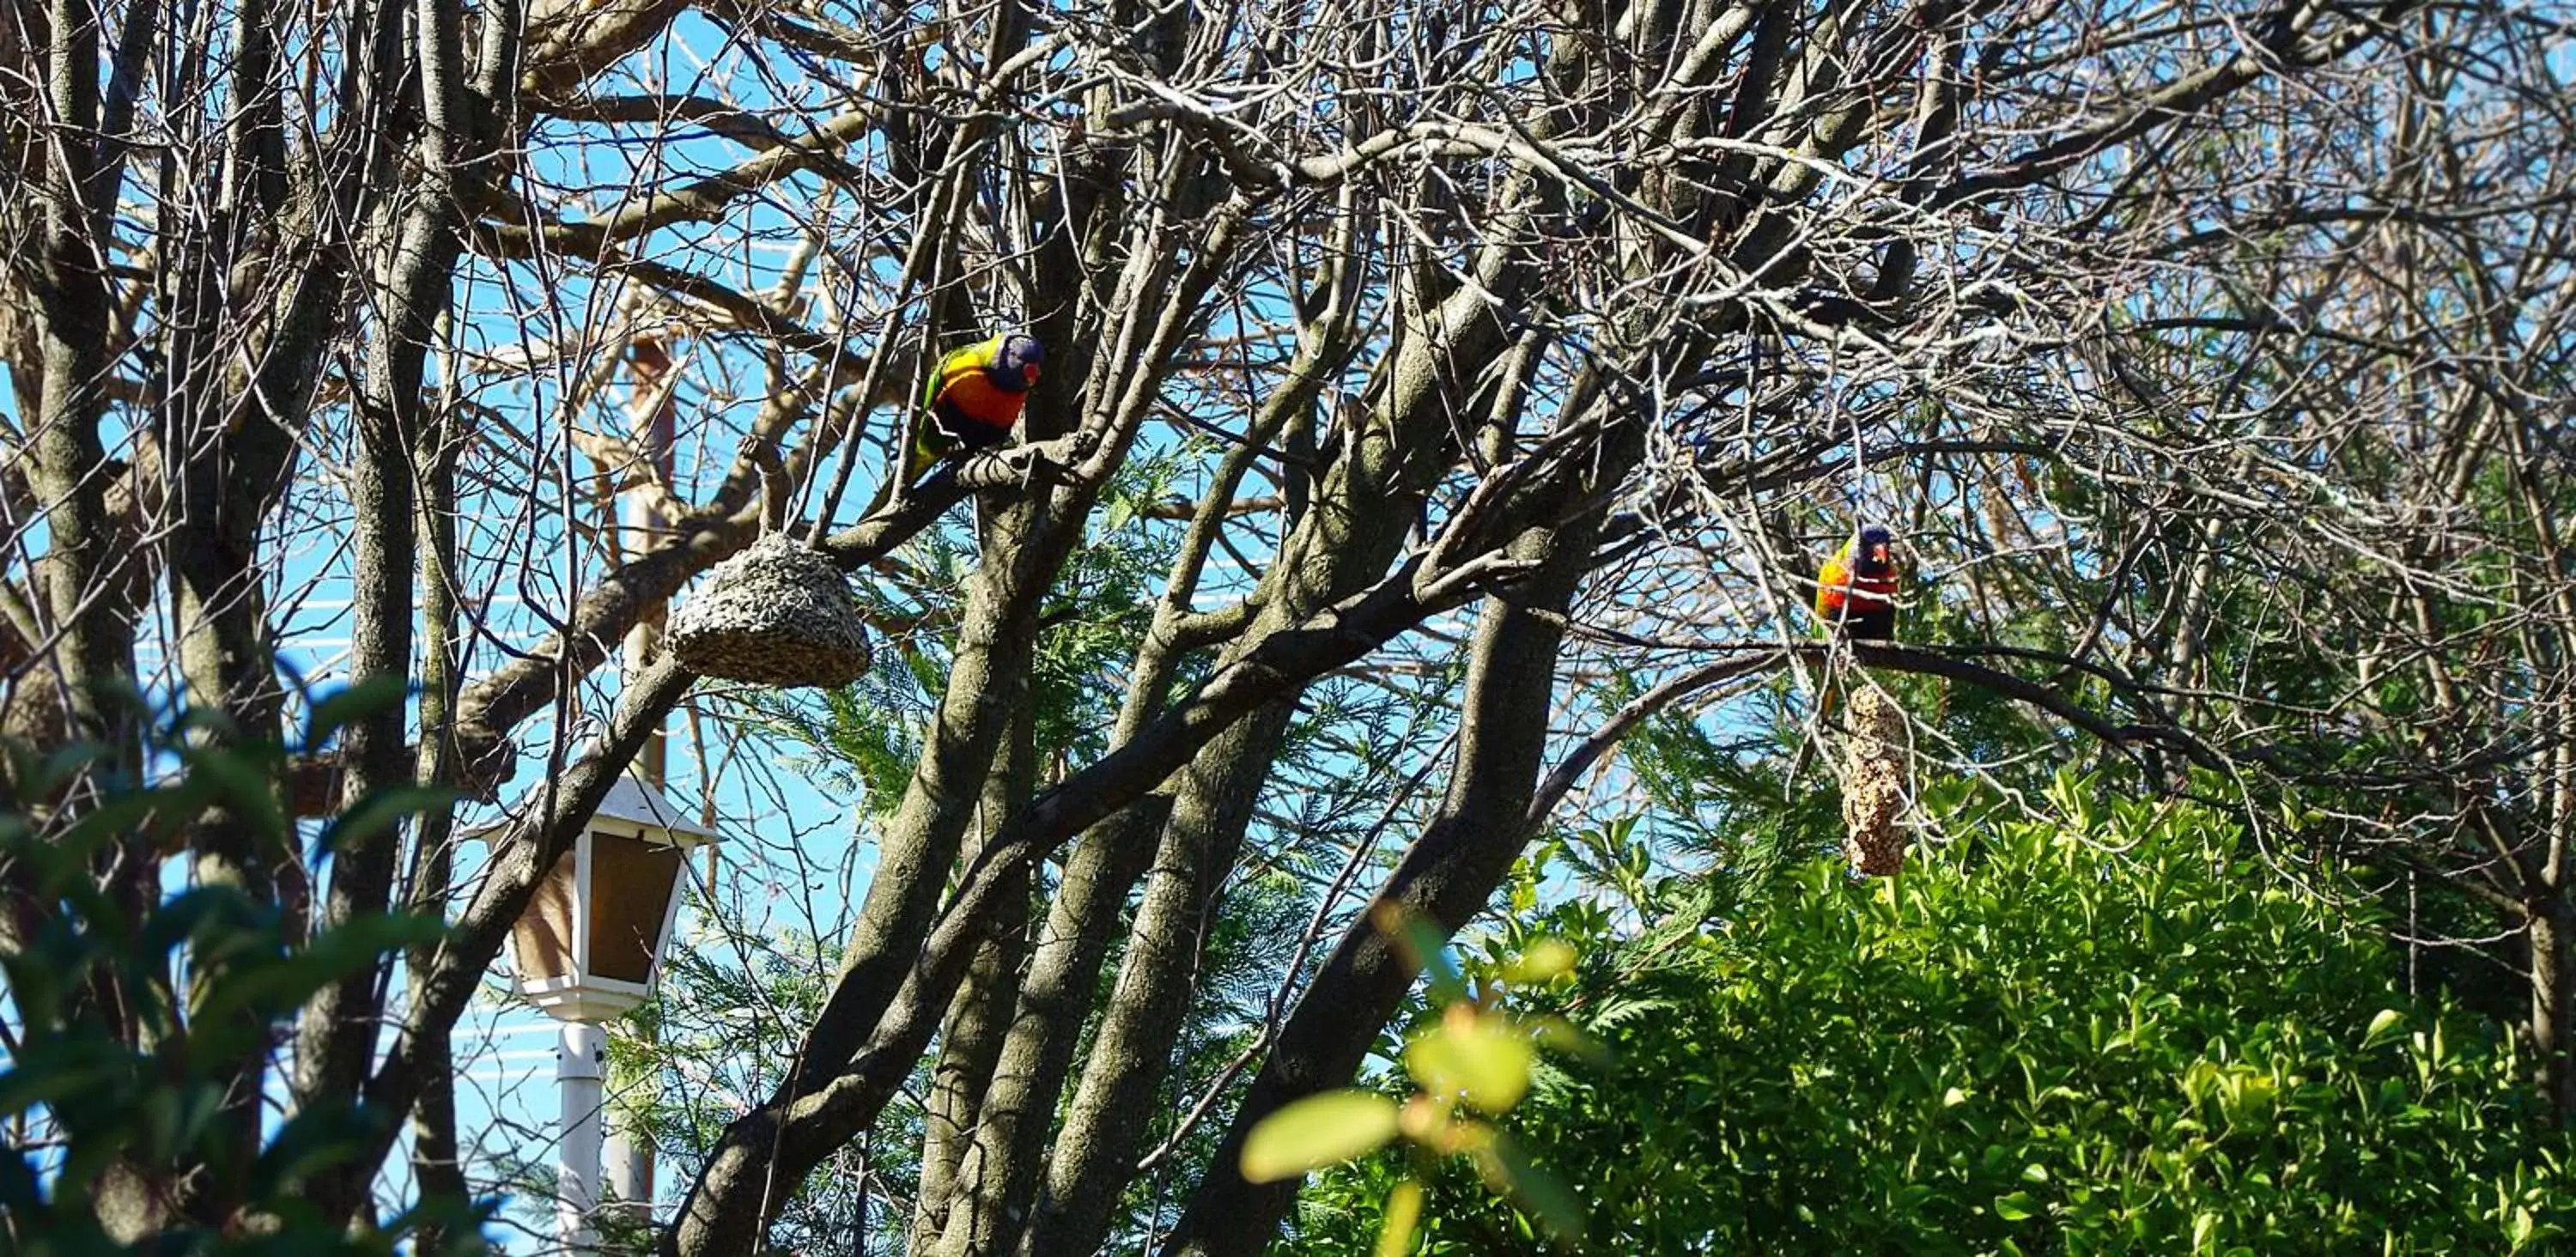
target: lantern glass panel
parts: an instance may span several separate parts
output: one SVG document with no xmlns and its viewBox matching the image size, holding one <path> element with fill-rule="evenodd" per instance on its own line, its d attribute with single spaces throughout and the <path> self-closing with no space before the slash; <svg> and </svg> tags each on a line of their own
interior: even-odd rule
<svg viewBox="0 0 2576 1257">
<path fill-rule="evenodd" d="M 514 941 L 519 977 L 526 982 L 570 976 L 574 971 L 573 935 L 577 900 L 575 884 L 576 862 L 573 853 L 567 852 L 539 885 L 534 897 L 514 927 Z"/>
<path fill-rule="evenodd" d="M 590 974 L 640 984 L 650 980 L 655 951 L 677 883 L 684 854 L 680 848 L 623 835 L 600 833 L 593 835 Z"/>
</svg>

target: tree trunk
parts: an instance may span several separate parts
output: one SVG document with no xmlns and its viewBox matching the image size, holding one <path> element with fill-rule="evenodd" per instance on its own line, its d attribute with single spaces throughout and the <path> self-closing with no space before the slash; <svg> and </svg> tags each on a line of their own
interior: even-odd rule
<svg viewBox="0 0 2576 1257">
<path fill-rule="evenodd" d="M 2550 892 L 2527 911 L 2530 1007 L 2527 1027 L 2534 1051 L 2538 1082 L 2545 1096 L 2562 1121 L 2576 1114 L 2576 1064 L 2570 1057 L 2571 980 L 2576 980 L 2569 944 L 2576 939 L 2576 919 L 2563 896 Z"/>
<path fill-rule="evenodd" d="M 354 606 L 350 664 L 353 682 L 404 680 L 410 676 L 417 543 L 418 473 L 413 461 L 422 439 L 420 404 L 427 356 L 438 322 L 450 305 L 453 270 L 460 254 L 453 189 L 442 175 L 407 190 L 412 200 L 387 207 L 382 266 L 369 290 L 383 320 L 370 339 L 356 409 L 362 456 L 352 467 L 356 585 L 369 593 Z M 377 1053 L 385 990 L 374 971 L 361 971 L 321 989 L 303 1009 L 292 1090 L 298 1107 L 357 1094 Z M 401 849 L 401 826 L 390 823 L 345 830 L 314 927 L 319 930 L 388 910 Z M 371 795 L 414 784 L 417 770 L 406 703 L 397 701 L 358 716 L 343 736 L 347 768 L 341 804 L 351 810 Z M 423 91 L 440 103 L 462 99 L 461 47 L 456 14 L 441 0 L 425 0 L 423 13 L 433 27 L 420 35 L 430 64 Z M 363 1207 L 374 1167 L 354 1166 L 312 1184 L 313 1199 L 328 1214 L 354 1213 Z M 444 137 L 433 132 L 423 142 L 425 158 L 447 161 Z M 399 1122 L 401 1113 L 375 1113 L 373 1121 Z"/>
<path fill-rule="evenodd" d="M 1016 1236 L 1034 1202 L 1048 1135 L 1094 988 L 1118 923 L 1117 908 L 1137 879 L 1171 808 L 1168 794 L 1139 801 L 1086 833 L 1068 860 L 978 1116 L 972 1147 L 941 1236 L 916 1231 L 915 1254 L 990 1253 L 1000 1237 Z"/>
<path fill-rule="evenodd" d="M 458 764 L 450 718 L 457 694 L 454 488 L 456 453 L 445 418 L 436 416 L 429 425 L 413 458 L 422 475 L 418 503 L 420 546 L 421 649 L 419 781 L 433 789 L 452 785 Z M 469 1200 L 457 1130 L 453 1053 L 448 1030 L 433 1026 L 422 1031 L 437 1038 L 424 1052 L 423 1079 L 412 1113 L 411 1169 L 421 1199 Z M 408 910 L 445 918 L 452 874 L 455 804 L 442 799 L 417 817 Z M 414 948 L 406 959 L 411 973 L 424 973 L 436 961 L 436 943 Z M 415 1252 L 438 1253 L 447 1237 L 433 1226 L 418 1237 Z"/>
<path fill-rule="evenodd" d="M 831 994 L 799 1049 L 796 1067 L 768 1102 L 729 1127 L 694 1184 L 662 1246 L 665 1252 L 749 1251 L 781 1202 L 763 1190 L 774 1174 L 804 1172 L 821 1153 L 788 1138 L 784 1125 L 816 1091 L 827 1089 L 885 1028 L 878 1023 L 919 985 L 924 942 L 974 804 L 959 781 L 983 781 L 1012 704 L 995 702 L 1003 686 L 1026 687 L 1041 602 L 1076 543 L 1106 478 L 1091 474 L 998 511 L 971 586 L 948 683 L 905 798 L 880 842 L 880 861 Z M 1175 264 L 1182 233 L 1171 214 L 1158 210 L 1137 230 L 1142 239 L 1121 271 L 1118 300 L 1103 320 L 1119 330 L 1107 346 L 1077 338 L 1072 307 L 1060 307 L 1040 325 L 1077 369 L 1090 368 L 1079 408 L 1044 380 L 1030 400 L 1023 426 L 1032 438 L 1052 435 L 1072 413 L 1086 415 L 1085 428 L 1106 434 L 1096 457 L 1123 458 L 1170 366 L 1188 322 L 1232 253 L 1240 215 L 1224 212 L 1202 227 L 1186 267 Z M 998 866 L 984 888 L 1003 900 L 1025 895 L 1026 870 Z M 1163 192 L 1182 210 L 1194 161 L 1173 162 Z M 865 1124 L 855 1109 L 843 1109 L 832 1123 Z M 962 965 L 935 981 L 962 981 Z M 1006 844 L 989 842 L 983 866 Z M 883 1103 L 871 1087 L 865 1109 Z"/>
<path fill-rule="evenodd" d="M 1096 1252 L 1154 1125 L 1146 1116 L 1170 1111 L 1158 1098 L 1196 983 L 1205 937 L 1217 909 L 1216 898 L 1294 708 L 1284 700 L 1265 708 L 1210 743 L 1175 783 L 1175 804 L 1159 843 L 1113 993 L 1063 1123 L 1042 1201 L 1032 1222 L 1027 1251 L 1040 1255 Z M 976 1248 L 979 1257 L 1007 1248 Z"/>
<path fill-rule="evenodd" d="M 944 1020 L 939 1058 L 933 1069 L 931 1094 L 925 1105 L 919 1190 L 916 1195 L 912 1251 L 926 1254 L 947 1224 L 953 1185 L 975 1137 L 975 1131 L 1020 991 L 1022 965 L 1028 952 L 1028 897 L 1024 895 L 1003 901 L 1013 909 L 1015 920 L 1001 924 L 979 948 Z M 985 786 L 982 824 L 984 842 L 1032 796 L 1035 780 L 1034 713 L 1023 706 L 1009 735 L 1009 749 Z M 964 863 L 972 867 L 974 851 L 968 851 Z"/>
<path fill-rule="evenodd" d="M 1164 828 L 1120 975 L 1067 1114 L 1025 1244 L 999 1233 L 989 1254 L 1016 1246 L 1033 1257 L 1079 1257 L 1097 1249 L 1151 1126 L 1136 1117 L 1150 1111 L 1171 1059 L 1171 1048 L 1196 985 L 1197 963 L 1221 887 L 1293 714 L 1298 687 L 1206 744 L 1174 783 L 1172 816 Z M 1416 310 L 1406 350 L 1396 358 L 1377 414 L 1349 439 L 1353 447 L 1334 467 L 1321 499 L 1287 539 L 1252 599 L 1254 624 L 1238 641 L 1255 643 L 1367 585 L 1393 561 L 1443 459 L 1423 456 L 1472 409 L 1483 365 L 1502 347 L 1502 331 L 1477 291 L 1461 291 L 1436 308 Z M 1496 245 L 1481 260 L 1488 282 L 1505 288 L 1516 262 L 1510 249 Z"/>
<path fill-rule="evenodd" d="M 1479 619 L 1460 718 L 1458 768 L 1439 812 L 1372 902 L 1398 904 L 1429 917 L 1443 933 L 1453 932 L 1483 908 L 1534 832 L 1525 821 L 1547 736 L 1563 616 L 1589 559 L 1599 519 L 1588 515 L 1552 534 L 1537 534 L 1514 548 L 1523 557 L 1544 557 L 1539 576 L 1509 599 L 1488 599 Z M 1163 1251 L 1195 1257 L 1262 1252 L 1295 1195 L 1298 1182 L 1252 1185 L 1235 1172 L 1249 1127 L 1289 1101 L 1347 1083 L 1419 974 L 1363 914 L 1342 938 L 1283 1028 Z"/>
<path fill-rule="evenodd" d="M 974 1133 L 973 1177 L 941 1237 L 940 1254 L 986 1253 L 1015 1242 L 1033 1207 L 1045 1167 L 1044 1143 L 1063 1092 L 1092 995 L 1125 902 L 1172 811 L 1172 796 L 1151 795 L 1087 831 L 1065 864 Z M 1165 704 L 1173 677 L 1186 654 L 1209 643 L 1184 639 L 1185 625 L 1233 496 L 1270 439 L 1311 412 L 1329 369 L 1342 363 L 1350 308 L 1342 283 L 1355 262 L 1341 262 L 1317 286 L 1331 294 L 1305 330 L 1288 384 L 1270 396 L 1241 444 L 1222 459 L 1171 565 L 1162 599 L 1132 668 L 1110 745 L 1123 748 Z M 1342 257 L 1352 257 L 1355 229 L 1346 218 L 1336 238 Z"/>
<path fill-rule="evenodd" d="M 99 23 L 94 9 L 79 0 L 49 0 L 17 6 L 10 20 L 28 23 L 29 46 L 41 68 L 44 123 L 35 138 L 37 219 L 31 273 L 38 369 L 36 413 L 20 417 L 28 440 L 30 488 L 47 509 L 48 546 L 39 583 L 50 630 L 59 635 L 45 678 L 69 736 L 95 743 L 104 757 L 91 772 L 123 776 L 139 769 L 139 730 L 134 708 L 117 693 L 134 678 L 134 608 L 109 595 L 139 556 L 118 553 L 107 491 L 113 473 L 101 441 L 105 381 L 113 356 L 106 244 L 96 231 L 116 189 L 97 186 L 93 144 L 99 121 Z M 96 1215 L 113 1237 L 132 1238 L 157 1225 L 172 1213 L 177 1187 L 150 1169 L 120 1158 L 101 1168 L 92 1184 Z M 114 903 L 138 918 L 158 892 L 158 860 L 140 834 L 101 852 L 95 872 Z M 152 998 L 144 992 L 123 993 L 101 984 L 83 995 L 116 1035 L 131 1038 L 144 1032 L 120 1013 Z M 67 807 L 87 805 L 78 791 L 63 800 Z"/>
</svg>

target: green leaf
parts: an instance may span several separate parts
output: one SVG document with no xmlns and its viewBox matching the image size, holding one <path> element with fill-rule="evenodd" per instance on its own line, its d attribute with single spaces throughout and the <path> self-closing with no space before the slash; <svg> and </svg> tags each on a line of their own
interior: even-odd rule
<svg viewBox="0 0 2576 1257">
<path fill-rule="evenodd" d="M 2040 1208 L 2038 1202 L 2027 1192 L 2017 1190 L 1995 1198 L 1993 1207 L 1998 1216 L 2008 1221 L 2024 1221 L 2036 1215 Z"/>
<path fill-rule="evenodd" d="M 1248 1182 L 1266 1183 L 1299 1177 L 1312 1170 L 1359 1157 L 1385 1144 L 1396 1132 L 1398 1107 L 1392 1099 L 1369 1092 L 1347 1089 L 1318 1094 L 1290 1103 L 1260 1121 L 1247 1136 L 1241 1156 L 1239 1168 Z"/>
<path fill-rule="evenodd" d="M 1498 1136 L 1485 1152 L 1512 1202 L 1542 1226 L 1552 1240 L 1571 1246 L 1582 1238 L 1586 1225 L 1585 1213 L 1573 1191 L 1558 1177 L 1527 1158 L 1513 1141 Z"/>
<path fill-rule="evenodd" d="M 2397 1009 L 2384 1009 L 2374 1016 L 2366 1030 L 2362 1042 L 2363 1049 L 2374 1048 L 2403 1032 L 2405 1028 L 2405 1015 Z"/>
<path fill-rule="evenodd" d="M 1372 920 L 1414 966 L 1426 973 L 1434 1002 L 1445 1006 L 1468 998 L 1464 979 L 1446 953 L 1447 938 L 1430 920 L 1398 904 L 1385 902 L 1372 912 Z"/>
<path fill-rule="evenodd" d="M 331 1100 L 300 1112 L 285 1122 L 252 1166 L 250 1180 L 256 1192 L 262 1194 L 296 1190 L 307 1177 L 323 1169 L 346 1163 L 363 1145 L 372 1122 L 350 1105 Z"/>
<path fill-rule="evenodd" d="M 1407 1070 L 1426 1091 L 1438 1096 L 1462 1098 L 1467 1104 L 1488 1113 L 1504 1113 L 1516 1105 L 1529 1088 L 1536 1051 L 1527 1037 L 1498 1015 L 1469 1011 L 1463 1016 L 1453 1014 L 1469 1007 L 1461 1005 L 1438 1027 L 1414 1039 L 1403 1054 Z"/>
<path fill-rule="evenodd" d="M 1386 1200 L 1383 1220 L 1375 1248 L 1375 1257 L 1401 1257 L 1410 1251 L 1423 1207 L 1423 1190 L 1420 1182 L 1407 1178 L 1391 1189 Z"/>
<path fill-rule="evenodd" d="M 1527 1019 L 1522 1024 L 1535 1043 L 1555 1052 L 1576 1058 L 1591 1065 L 1604 1066 L 1610 1063 L 1610 1056 L 1604 1047 L 1563 1018 L 1551 1015 L 1544 1015 Z"/>
<path fill-rule="evenodd" d="M 403 786 L 379 789 L 368 794 L 353 807 L 336 817 L 323 831 L 320 841 L 322 850 L 335 852 L 342 851 L 377 835 L 390 832 L 405 818 L 462 797 L 458 792 L 434 787 Z"/>
<path fill-rule="evenodd" d="M 308 721 L 305 741 L 307 749 L 318 749 L 333 735 L 357 719 L 400 705 L 408 696 L 409 684 L 404 675 L 384 674 L 356 682 L 313 703 Z"/>
<path fill-rule="evenodd" d="M 1542 937 L 1531 942 L 1504 970 L 1505 979 L 1516 984 L 1533 985 L 1546 983 L 1572 970 L 1577 960 L 1576 949 L 1564 940 L 1552 937 Z"/>
</svg>

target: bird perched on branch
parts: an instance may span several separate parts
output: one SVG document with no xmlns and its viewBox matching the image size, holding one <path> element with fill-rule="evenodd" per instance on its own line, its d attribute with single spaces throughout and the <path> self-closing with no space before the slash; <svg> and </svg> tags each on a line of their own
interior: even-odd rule
<svg viewBox="0 0 2576 1257">
<path fill-rule="evenodd" d="M 1898 577 L 1892 554 L 1893 540 L 1888 528 L 1872 523 L 1861 528 L 1821 566 L 1814 607 L 1828 634 L 1836 633 L 1852 641 L 1887 641 L 1894 637 Z"/>
<path fill-rule="evenodd" d="M 1002 444 L 1010 438 L 1028 395 L 1039 379 L 1045 349 L 1035 337 L 1020 333 L 1005 333 L 942 356 L 928 383 L 916 438 L 906 461 L 903 482 L 914 483 L 941 459 Z"/>
</svg>

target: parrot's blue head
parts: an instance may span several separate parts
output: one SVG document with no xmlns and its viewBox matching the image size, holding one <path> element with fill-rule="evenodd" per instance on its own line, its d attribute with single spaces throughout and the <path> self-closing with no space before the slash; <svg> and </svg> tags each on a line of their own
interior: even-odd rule
<svg viewBox="0 0 2576 1257">
<path fill-rule="evenodd" d="M 1010 392 L 1024 392 L 1034 387 L 1039 377 L 1044 356 L 1043 344 L 1033 336 L 1015 333 L 1004 337 L 999 351 L 988 369 L 996 386 Z"/>
<path fill-rule="evenodd" d="M 1883 575 L 1892 570 L 1892 556 L 1893 538 L 1889 528 L 1871 523 L 1859 529 L 1853 551 L 1854 568 L 1858 574 L 1873 577 Z"/>
</svg>

